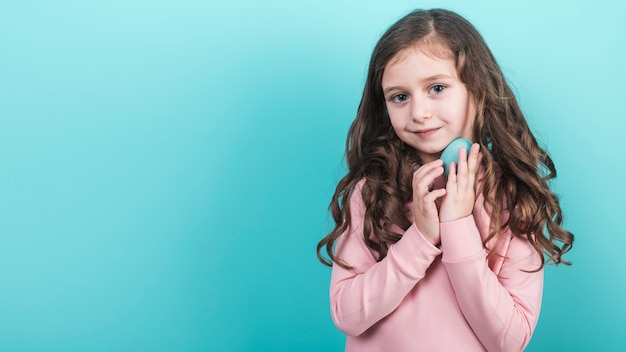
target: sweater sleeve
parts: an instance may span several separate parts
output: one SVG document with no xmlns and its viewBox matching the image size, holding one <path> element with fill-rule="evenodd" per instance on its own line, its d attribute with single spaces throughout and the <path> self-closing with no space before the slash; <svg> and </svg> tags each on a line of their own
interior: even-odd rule
<svg viewBox="0 0 626 352">
<path fill-rule="evenodd" d="M 497 276 L 488 266 L 481 238 L 473 216 L 469 216 L 463 219 L 441 224 L 442 261 L 450 279 L 460 308 L 471 327 L 488 351 L 522 351 L 530 340 L 533 331 L 537 323 L 541 304 L 543 285 L 543 269 L 536 272 L 525 272 L 535 270 L 541 265 L 541 258 L 529 241 L 512 235 L 509 231 L 502 234 L 509 242 L 506 253 L 498 253 L 505 256 L 502 266 Z"/>
<path fill-rule="evenodd" d="M 425 275 L 426 271 L 441 251 L 426 240 L 414 224 L 409 227 L 398 242 L 389 246 L 387 256 L 378 262 L 364 241 L 363 220 L 365 209 L 360 190 L 360 183 L 352 193 L 350 201 L 351 223 L 347 230 L 337 241 L 336 254 L 350 266 L 355 268 L 349 271 L 337 265 L 333 265 L 330 288 L 331 316 L 337 327 L 347 335 L 358 336 L 397 308 L 407 294 Z"/>
</svg>

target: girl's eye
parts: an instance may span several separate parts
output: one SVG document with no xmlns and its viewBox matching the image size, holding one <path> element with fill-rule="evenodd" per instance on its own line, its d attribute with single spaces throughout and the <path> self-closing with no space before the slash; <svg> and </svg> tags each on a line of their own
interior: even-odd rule
<svg viewBox="0 0 626 352">
<path fill-rule="evenodd" d="M 430 91 L 431 94 L 437 95 L 444 91 L 446 88 L 445 86 L 440 84 L 436 84 L 436 85 L 431 86 Z"/>
<path fill-rule="evenodd" d="M 394 95 L 391 99 L 393 102 L 400 103 L 405 101 L 408 100 L 408 96 L 404 94 L 396 94 L 398 95 Z"/>
</svg>

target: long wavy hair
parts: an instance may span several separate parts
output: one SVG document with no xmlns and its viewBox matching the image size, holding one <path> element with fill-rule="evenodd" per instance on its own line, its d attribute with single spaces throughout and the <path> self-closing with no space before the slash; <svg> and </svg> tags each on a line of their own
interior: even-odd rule
<svg viewBox="0 0 626 352">
<path fill-rule="evenodd" d="M 548 153 L 538 145 L 500 68 L 479 32 L 464 18 L 453 12 L 441 9 L 413 11 L 391 26 L 382 36 L 375 47 L 370 61 L 364 90 L 355 119 L 350 127 L 346 144 L 346 159 L 348 171 L 338 184 L 329 206 L 335 223 L 334 229 L 317 244 L 317 256 L 322 263 L 331 266 L 335 263 L 347 269 L 353 268 L 334 253 L 334 244 L 351 223 L 350 196 L 359 180 L 365 179 L 361 195 L 365 205 L 363 229 L 363 241 L 381 260 L 386 256 L 389 246 L 399 240 L 403 234 L 393 231 L 393 224 L 405 231 L 412 224 L 406 214 L 406 206 L 412 198 L 412 183 L 413 165 L 420 162 L 414 149 L 402 142 L 393 131 L 387 111 L 382 89 L 382 77 L 386 66 L 395 55 L 404 49 L 417 45 L 434 48 L 444 46 L 453 56 L 459 76 L 475 100 L 476 112 L 473 133 L 481 147 L 483 175 L 481 191 L 491 218 L 490 232 L 483 244 L 491 256 L 498 244 L 501 232 L 508 227 L 514 235 L 526 238 L 541 256 L 541 269 L 546 262 L 570 264 L 561 257 L 572 248 L 574 236 L 562 227 L 562 213 L 557 196 L 549 188 L 548 181 L 556 177 L 556 169 Z M 487 241 L 496 240 L 494 248 L 487 248 Z M 322 254 L 323 249 L 329 258 Z"/>
</svg>

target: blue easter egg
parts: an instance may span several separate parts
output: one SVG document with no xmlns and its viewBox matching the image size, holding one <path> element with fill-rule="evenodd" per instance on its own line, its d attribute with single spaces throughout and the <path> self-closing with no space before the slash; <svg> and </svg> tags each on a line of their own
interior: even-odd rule
<svg viewBox="0 0 626 352">
<path fill-rule="evenodd" d="M 458 151 L 461 147 L 465 147 L 468 154 L 472 144 L 472 142 L 464 138 L 458 138 L 451 141 L 442 152 L 440 159 L 442 159 L 444 163 L 444 175 L 447 176 L 449 172 L 451 163 L 454 162 L 458 165 Z"/>
</svg>

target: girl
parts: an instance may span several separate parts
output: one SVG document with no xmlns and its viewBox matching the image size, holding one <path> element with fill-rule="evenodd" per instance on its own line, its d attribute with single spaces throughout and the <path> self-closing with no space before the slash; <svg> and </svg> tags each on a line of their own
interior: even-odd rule
<svg viewBox="0 0 626 352">
<path fill-rule="evenodd" d="M 338 328 L 347 334 L 346 351 L 520 351 L 528 344 L 539 315 L 542 294 L 544 257 L 555 264 L 566 263 L 561 257 L 572 247 L 573 235 L 561 227 L 562 217 L 558 200 L 546 182 L 556 176 L 556 169 L 546 151 L 539 147 L 495 59 L 477 30 L 465 19 L 450 11 L 435 9 L 412 12 L 390 27 L 377 43 L 371 59 L 364 91 L 357 115 L 349 131 L 346 152 L 348 173 L 339 183 L 330 205 L 336 226 L 317 246 L 319 260 L 333 267 L 330 287 L 331 315 Z M 447 144 L 460 136 L 475 142 L 468 151 L 461 147 L 458 165 L 451 164 L 449 175 L 445 177 L 440 154 Z M 320 254 L 324 247 L 330 260 Z"/>
</svg>

